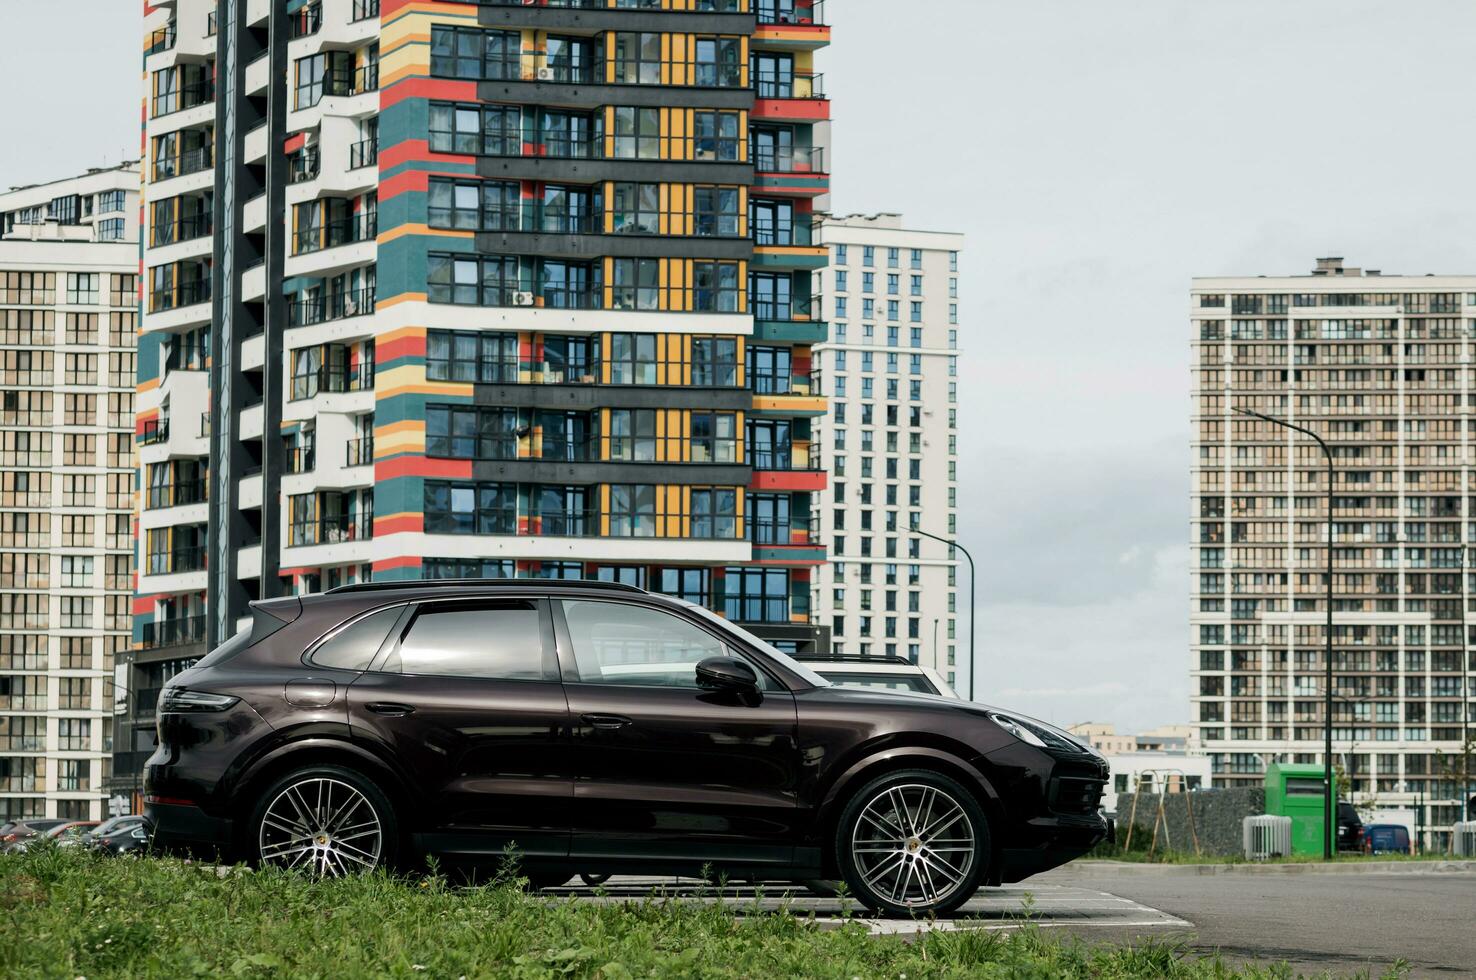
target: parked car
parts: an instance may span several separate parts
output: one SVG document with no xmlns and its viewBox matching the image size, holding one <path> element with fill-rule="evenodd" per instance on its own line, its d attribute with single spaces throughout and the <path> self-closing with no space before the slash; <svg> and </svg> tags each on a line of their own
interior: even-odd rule
<svg viewBox="0 0 1476 980">
<path fill-rule="evenodd" d="M 1364 828 L 1363 837 L 1363 852 L 1369 854 L 1413 854 L 1413 849 L 1409 829 L 1402 824 L 1371 824 Z"/>
<path fill-rule="evenodd" d="M 7 852 L 12 852 L 18 849 L 20 844 L 30 838 L 68 822 L 67 820 L 47 818 L 21 821 L 10 825 L 0 840 L 0 851 Z"/>
<path fill-rule="evenodd" d="M 1340 800 L 1337 805 L 1337 849 L 1341 852 L 1356 852 L 1363 850 L 1363 825 L 1360 817 L 1352 803 Z"/>
<path fill-rule="evenodd" d="M 97 821 L 58 821 L 56 825 L 38 833 L 31 834 L 17 840 L 6 848 L 14 852 L 25 851 L 43 842 L 54 842 L 59 846 L 68 847 L 79 846 L 85 833 L 97 825 Z"/>
<path fill-rule="evenodd" d="M 111 837 L 122 835 L 142 825 L 143 821 L 142 815 L 124 815 L 110 818 L 91 830 L 85 837 L 85 844 L 91 849 L 102 849 L 103 841 Z"/>
<path fill-rule="evenodd" d="M 899 657 L 871 657 L 840 655 L 809 655 L 796 658 L 836 686 L 884 689 L 938 695 L 953 698 L 959 697 L 936 670 Z"/>
<path fill-rule="evenodd" d="M 524 580 L 369 583 L 253 604 L 251 625 L 165 685 L 158 703 L 158 746 L 145 767 L 146 825 L 155 845 L 337 875 L 438 855 L 443 861 L 496 864 L 514 846 L 534 884 L 615 873 L 699 874 L 706 868 L 735 878 L 842 879 L 866 906 L 891 913 L 947 911 L 967 900 L 980 885 L 1018 881 L 1084 854 L 1107 833 L 1098 807 L 1109 769 L 1101 755 L 1052 726 L 1009 712 L 947 697 L 837 686 L 754 635 L 694 604 L 615 583 Z"/>
<path fill-rule="evenodd" d="M 111 856 L 136 856 L 148 850 L 150 843 L 148 830 L 143 823 L 134 823 L 115 829 L 105 836 L 98 838 L 93 845 L 99 852 Z"/>
</svg>

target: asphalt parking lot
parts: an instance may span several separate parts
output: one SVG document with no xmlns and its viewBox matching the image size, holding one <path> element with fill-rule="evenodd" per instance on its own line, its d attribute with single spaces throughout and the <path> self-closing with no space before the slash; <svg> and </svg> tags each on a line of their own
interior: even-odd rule
<svg viewBox="0 0 1476 980">
<path fill-rule="evenodd" d="M 1375 977 L 1402 959 L 1413 977 L 1476 977 L 1476 871 L 1397 870 L 1338 873 L 1264 868 L 1205 874 L 1190 866 L 1119 866 L 1095 862 L 1072 865 L 1013 886 L 985 889 L 954 915 L 934 921 L 869 918 L 839 898 L 815 896 L 804 888 L 781 883 L 728 885 L 720 898 L 738 910 L 775 911 L 786 907 L 797 914 L 814 914 L 823 925 L 840 924 L 847 915 L 866 924 L 875 933 L 913 933 L 929 928 L 1010 930 L 1031 922 L 1049 933 L 1095 941 L 1128 941 L 1151 938 L 1176 940 L 1205 953 L 1218 952 L 1231 962 L 1287 962 L 1299 973 L 1346 975 L 1366 969 Z M 716 901 L 719 890 L 688 879 L 616 877 L 597 890 L 578 883 L 546 892 L 596 901 L 640 900 L 649 896 Z"/>
</svg>

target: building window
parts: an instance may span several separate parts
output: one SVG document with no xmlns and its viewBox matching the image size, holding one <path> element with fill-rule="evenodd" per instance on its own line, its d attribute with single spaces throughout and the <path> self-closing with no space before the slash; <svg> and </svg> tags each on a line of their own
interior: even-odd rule
<svg viewBox="0 0 1476 980">
<path fill-rule="evenodd" d="M 467 406 L 427 405 L 425 409 L 426 431 L 426 454 L 433 457 L 484 460 L 512 460 L 518 456 L 517 409 Z"/>
<path fill-rule="evenodd" d="M 426 373 L 428 380 L 486 383 L 516 383 L 519 379 L 518 335 L 514 333 L 429 331 L 427 336 Z"/>
<path fill-rule="evenodd" d="M 656 537 L 657 510 L 656 505 L 657 488 L 651 485 L 610 485 L 610 535 L 617 537 Z"/>
<path fill-rule="evenodd" d="M 517 489 L 515 484 L 488 483 L 479 484 L 427 481 L 424 485 L 424 520 L 426 534 L 515 534 L 517 530 L 516 502 Z"/>
<path fill-rule="evenodd" d="M 782 569 L 739 567 L 725 569 L 722 581 L 722 608 L 725 617 L 736 622 L 761 623 L 789 623 L 790 606 L 789 571 Z"/>
<path fill-rule="evenodd" d="M 516 80 L 521 79 L 521 33 L 514 31 L 494 31 L 433 25 L 431 40 L 431 72 L 433 76 L 465 79 Z"/>
</svg>

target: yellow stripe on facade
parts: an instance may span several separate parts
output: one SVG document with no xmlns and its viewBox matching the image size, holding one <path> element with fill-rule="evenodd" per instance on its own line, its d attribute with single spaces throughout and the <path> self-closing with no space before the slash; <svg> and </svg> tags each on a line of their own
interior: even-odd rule
<svg viewBox="0 0 1476 980">
<path fill-rule="evenodd" d="M 425 224 L 410 223 L 399 225 L 379 235 L 376 241 L 381 245 L 411 234 L 436 237 L 463 239 L 475 239 L 475 232 L 444 229 L 435 229 Z"/>
</svg>

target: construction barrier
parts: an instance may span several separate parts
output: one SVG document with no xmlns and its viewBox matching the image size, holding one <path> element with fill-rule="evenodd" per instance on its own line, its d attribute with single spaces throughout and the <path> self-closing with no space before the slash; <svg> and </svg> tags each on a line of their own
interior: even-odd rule
<svg viewBox="0 0 1476 980">
<path fill-rule="evenodd" d="M 1456 822 L 1452 829 L 1452 852 L 1454 856 L 1469 857 L 1476 857 L 1476 821 Z"/>
<path fill-rule="evenodd" d="M 1260 815 L 1244 817 L 1242 826 L 1245 857 L 1249 860 L 1264 860 L 1274 857 L 1288 856 L 1291 852 L 1292 818 L 1287 816 Z"/>
</svg>

